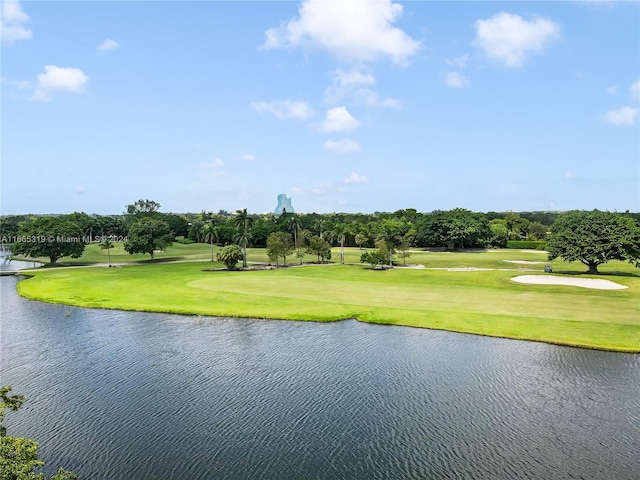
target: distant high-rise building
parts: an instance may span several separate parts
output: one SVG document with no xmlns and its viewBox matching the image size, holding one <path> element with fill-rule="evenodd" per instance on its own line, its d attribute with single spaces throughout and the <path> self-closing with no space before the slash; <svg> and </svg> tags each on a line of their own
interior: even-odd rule
<svg viewBox="0 0 640 480">
<path fill-rule="evenodd" d="M 284 194 L 279 194 L 277 198 L 278 204 L 275 210 L 275 214 L 291 213 L 295 213 L 294 209 L 291 203 L 291 199 Z"/>
</svg>

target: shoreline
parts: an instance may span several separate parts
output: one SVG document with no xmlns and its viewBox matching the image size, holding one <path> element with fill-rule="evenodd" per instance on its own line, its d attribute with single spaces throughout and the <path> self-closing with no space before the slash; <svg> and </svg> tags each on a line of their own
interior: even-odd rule
<svg viewBox="0 0 640 480">
<path fill-rule="evenodd" d="M 591 349 L 634 354 L 640 353 L 640 344 L 631 342 L 627 338 L 640 338 L 640 327 L 632 322 L 613 323 L 572 320 L 568 318 L 544 316 L 544 312 L 519 312 L 517 304 L 502 310 L 490 307 L 497 301 L 489 299 L 489 309 L 447 308 L 451 297 L 464 297 L 465 293 L 456 296 L 455 291 L 472 284 L 482 275 L 503 279 L 515 286 L 514 293 L 524 290 L 509 280 L 515 270 L 505 272 L 477 270 L 467 275 L 435 270 L 402 268 L 373 272 L 361 267 L 334 265 L 347 273 L 365 279 L 381 291 L 361 300 L 355 299 L 359 292 L 350 292 L 349 284 L 341 280 L 328 280 L 320 268 L 261 270 L 246 272 L 206 272 L 189 270 L 189 277 L 182 278 L 188 265 L 166 264 L 165 268 L 149 265 L 133 269 L 88 268 L 33 270 L 19 273 L 23 277 L 17 283 L 17 293 L 26 299 L 83 308 L 242 319 L 334 322 L 352 319 L 360 322 L 423 328 Z M 156 277 L 160 274 L 168 275 L 163 279 L 156 279 L 158 288 L 162 285 L 171 290 L 166 296 L 158 293 L 148 301 L 135 295 L 135 289 L 139 287 L 141 296 L 149 287 L 143 274 L 138 284 L 128 277 L 138 277 L 151 269 Z M 421 289 L 412 278 L 417 275 L 419 280 L 442 280 L 443 287 L 433 286 L 444 298 L 434 297 L 432 302 L 416 298 Z M 90 292 L 79 291 L 75 296 L 73 286 L 82 285 L 85 278 L 103 278 L 104 289 Z M 274 274 L 304 291 L 291 294 L 265 283 L 279 283 L 277 278 L 264 278 Z M 387 290 L 397 293 L 399 288 L 405 290 L 395 305 L 390 306 L 378 297 L 384 297 Z M 559 287 L 545 286 L 535 291 L 540 297 L 552 299 L 557 293 L 543 291 Z M 127 284 L 117 296 L 112 293 L 124 279 Z M 324 289 L 339 298 L 316 297 Z M 218 287 L 217 276 L 224 277 L 227 288 Z M 582 332 L 583 326 L 593 331 L 594 339 Z M 389 273 L 396 271 L 394 279 L 387 279 Z M 575 293 L 577 302 L 586 296 Z M 186 294 L 199 300 L 184 300 Z M 259 286 L 270 287 L 268 292 L 262 291 Z M 494 296 L 499 300 L 502 287 Z M 247 305 L 247 297 L 255 304 Z M 403 301 L 410 302 L 409 306 L 402 306 Z"/>
</svg>

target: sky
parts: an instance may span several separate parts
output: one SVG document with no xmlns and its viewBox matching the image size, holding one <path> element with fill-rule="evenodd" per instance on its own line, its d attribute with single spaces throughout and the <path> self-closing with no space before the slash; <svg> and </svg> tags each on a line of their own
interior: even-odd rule
<svg viewBox="0 0 640 480">
<path fill-rule="evenodd" d="M 264 1 L 67 1 L 2 1 L 0 26 L 1 214 L 89 213 L 120 214 L 139 198 L 160 202 L 162 211 L 178 213 L 246 209 L 256 214 L 275 210 L 279 193 L 288 195 L 296 212 L 374 212 L 413 208 L 423 212 L 461 207 L 476 211 L 531 211 L 587 209 L 640 212 L 640 1 L 529 2 L 344 0 Z"/>
</svg>

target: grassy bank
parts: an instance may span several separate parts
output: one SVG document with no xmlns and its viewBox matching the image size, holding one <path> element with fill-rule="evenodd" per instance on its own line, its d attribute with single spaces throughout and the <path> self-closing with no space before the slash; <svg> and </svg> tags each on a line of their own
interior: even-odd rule
<svg viewBox="0 0 640 480">
<path fill-rule="evenodd" d="M 518 284 L 509 280 L 518 273 L 518 265 L 505 262 L 503 255 L 528 262 L 530 258 L 545 259 L 540 253 L 449 253 L 416 253 L 410 263 L 424 263 L 433 268 L 475 267 L 480 268 L 506 268 L 511 270 L 470 271 L 422 270 L 397 269 L 386 271 L 373 271 L 360 265 L 325 265 L 252 272 L 202 271 L 211 267 L 211 262 L 145 265 L 111 269 L 102 268 L 52 269 L 34 272 L 35 277 L 18 283 L 19 294 L 29 298 L 77 306 L 206 315 L 326 321 L 353 318 L 367 322 L 421 327 L 619 351 L 640 352 L 640 279 L 631 267 L 619 262 L 608 267 L 622 273 L 605 277 L 628 286 L 626 290 L 602 291 L 563 286 L 541 286 Z M 544 265 L 527 264 L 527 268 L 543 269 Z M 348 254 L 355 257 L 357 248 Z"/>
</svg>

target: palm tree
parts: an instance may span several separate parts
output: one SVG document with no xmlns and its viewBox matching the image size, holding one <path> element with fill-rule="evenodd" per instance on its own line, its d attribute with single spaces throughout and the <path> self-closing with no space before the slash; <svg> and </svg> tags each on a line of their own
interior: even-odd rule
<svg viewBox="0 0 640 480">
<path fill-rule="evenodd" d="M 211 262 L 215 261 L 214 260 L 214 238 L 216 243 L 219 241 L 219 229 L 212 221 L 208 221 L 203 228 L 203 233 L 205 241 L 210 242 L 211 246 Z"/>
<path fill-rule="evenodd" d="M 247 267 L 247 261 L 246 248 L 249 243 L 251 236 L 250 231 L 254 222 L 253 218 L 249 215 L 246 208 L 242 210 L 237 210 L 233 222 L 238 230 L 238 234 L 235 236 L 237 243 L 243 248 L 243 267 Z"/>
<path fill-rule="evenodd" d="M 344 244 L 346 236 L 349 232 L 349 226 L 344 223 L 336 223 L 333 229 L 330 233 L 331 238 L 336 240 L 340 243 L 341 249 L 341 264 L 344 264 Z"/>
<path fill-rule="evenodd" d="M 106 249 L 107 251 L 108 261 L 108 265 L 109 269 L 111 267 L 110 256 L 110 248 L 113 248 L 113 243 L 109 238 L 105 238 L 102 243 L 99 244 L 99 245 L 101 249 Z"/>
<path fill-rule="evenodd" d="M 395 250 L 395 246 L 398 239 L 398 236 L 393 229 L 385 226 L 381 230 L 378 236 L 378 241 L 382 242 L 389 255 L 389 265 L 392 266 L 392 256 Z"/>
<path fill-rule="evenodd" d="M 293 231 L 294 247 L 295 248 L 299 247 L 298 246 L 297 241 L 297 236 L 299 229 L 300 231 L 300 226 L 299 219 L 297 215 L 293 214 L 288 221 L 288 227 Z"/>
</svg>

